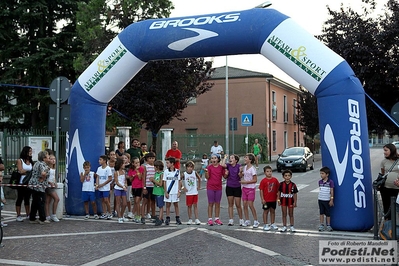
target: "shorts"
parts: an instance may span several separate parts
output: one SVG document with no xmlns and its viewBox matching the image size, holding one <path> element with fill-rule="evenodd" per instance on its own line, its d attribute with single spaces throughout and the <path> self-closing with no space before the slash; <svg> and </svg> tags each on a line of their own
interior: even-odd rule
<svg viewBox="0 0 399 266">
<path fill-rule="evenodd" d="M 87 202 L 89 201 L 92 202 L 96 200 L 95 193 L 95 192 L 86 191 L 82 191 L 81 197 L 82 201 Z"/>
<path fill-rule="evenodd" d="M 219 203 L 221 202 L 222 194 L 222 190 L 207 190 L 207 193 L 208 203 Z"/>
<path fill-rule="evenodd" d="M 265 210 L 273 209 L 275 210 L 277 206 L 277 205 L 276 201 L 272 202 L 267 202 L 264 204 L 262 204 L 262 209 Z"/>
<path fill-rule="evenodd" d="M 193 204 L 197 204 L 198 202 L 198 194 L 196 195 L 186 195 L 186 206 L 192 206 Z"/>
<path fill-rule="evenodd" d="M 226 196 L 228 197 L 230 196 L 237 197 L 241 198 L 242 195 L 242 191 L 241 187 L 232 187 L 226 186 Z"/>
<path fill-rule="evenodd" d="M 48 195 L 56 192 L 56 188 L 49 188 L 49 187 L 45 189 L 46 194 L 48 194 Z"/>
<path fill-rule="evenodd" d="M 330 210 L 329 201 L 326 201 L 318 200 L 319 209 L 320 211 L 320 215 L 325 215 L 326 217 L 330 217 Z"/>
<path fill-rule="evenodd" d="M 99 198 L 109 198 L 110 192 L 111 191 L 98 191 Z"/>
<path fill-rule="evenodd" d="M 243 187 L 242 190 L 242 200 L 245 201 L 254 201 L 255 199 L 255 188 L 249 188 Z"/>
<path fill-rule="evenodd" d="M 177 194 L 169 194 L 169 198 L 164 197 L 164 202 L 172 203 L 175 202 L 179 202 L 179 198 Z"/>
<path fill-rule="evenodd" d="M 142 197 L 146 199 L 155 200 L 155 195 L 153 195 L 153 187 L 146 187 L 147 193 L 148 194 L 144 194 L 144 192 Z"/>
<path fill-rule="evenodd" d="M 202 165 L 199 175 L 202 176 L 205 172 L 206 166 L 204 165 Z"/>
<path fill-rule="evenodd" d="M 156 205 L 158 208 L 163 208 L 165 204 L 164 197 L 163 195 L 154 195 L 155 199 Z"/>
<path fill-rule="evenodd" d="M 125 196 L 126 198 L 127 193 L 126 191 L 117 189 L 114 189 L 114 196 L 117 197 L 121 197 Z"/>
<path fill-rule="evenodd" d="M 132 193 L 133 197 L 142 197 L 142 194 L 143 188 L 132 188 Z"/>
</svg>

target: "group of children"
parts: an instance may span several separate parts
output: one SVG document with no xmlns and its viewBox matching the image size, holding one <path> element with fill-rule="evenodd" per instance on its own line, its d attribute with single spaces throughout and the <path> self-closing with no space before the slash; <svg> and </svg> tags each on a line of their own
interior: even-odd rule
<svg viewBox="0 0 399 266">
<path fill-rule="evenodd" d="M 139 158 L 134 157 L 131 161 L 118 158 L 113 162 L 107 164 L 107 156 L 103 155 L 99 158 L 99 166 L 96 173 L 90 171 L 90 163 L 86 161 L 83 165 L 84 171 L 79 175 L 82 183 L 82 198 L 86 215 L 84 219 L 89 219 L 89 202 L 91 202 L 95 219 L 112 219 L 110 196 L 113 189 L 114 201 L 114 211 L 117 215 L 119 223 L 128 222 L 130 217 L 135 222 L 145 223 L 145 218 L 154 218 L 155 225 L 170 225 L 170 210 L 173 202 L 175 213 L 176 224 L 181 224 L 179 205 L 180 194 L 185 191 L 188 216 L 188 224 L 201 224 L 198 215 L 198 191 L 201 187 L 201 176 L 194 170 L 195 164 L 191 161 L 186 162 L 184 173 L 175 168 L 175 158 L 166 158 L 165 169 L 163 162 L 155 159 L 155 154 L 151 152 L 145 155 L 144 164 L 140 164 Z M 229 204 L 229 226 L 234 225 L 233 214 L 233 207 L 235 203 L 239 217 L 239 225 L 244 227 L 252 225 L 249 217 L 250 209 L 254 220 L 252 227 L 256 228 L 260 226 L 254 204 L 257 181 L 257 172 L 254 166 L 255 158 L 254 154 L 247 154 L 244 158 L 244 167 L 238 164 L 239 157 L 235 155 L 225 156 L 222 160 L 218 154 L 212 154 L 208 165 L 200 170 L 205 174 L 208 205 L 208 226 L 223 225 L 220 216 L 220 204 L 222 196 L 223 178 L 227 179 L 226 186 L 226 193 Z M 280 182 L 272 174 L 272 169 L 269 165 L 263 168 L 265 176 L 259 186 L 263 215 L 264 231 L 279 229 L 275 223 L 275 211 L 277 204 L 281 206 L 283 227 L 279 230 L 284 233 L 288 230 L 295 233 L 294 222 L 294 209 L 297 205 L 297 196 L 298 190 L 296 184 L 291 181 L 292 175 L 291 170 L 284 170 L 282 174 L 284 181 Z M 320 231 L 333 231 L 330 222 L 330 208 L 333 204 L 333 191 L 334 185 L 329 176 L 330 171 L 326 166 L 320 169 L 321 180 L 319 182 Z M 101 200 L 103 213 L 100 217 L 97 213 L 95 194 L 96 189 Z M 130 189 L 134 200 L 133 211 L 128 211 L 127 219 L 124 215 L 125 210 L 130 200 Z M 158 209 L 159 215 L 155 217 L 155 205 Z M 203 160 L 203 165 L 208 164 L 207 157 Z M 166 206 L 166 216 L 164 220 L 164 206 Z M 289 218 L 289 226 L 287 226 L 287 214 Z M 326 216 L 326 228 L 324 224 L 324 216 Z M 241 199 L 243 203 L 243 209 L 241 209 Z M 270 213 L 270 223 L 267 221 Z"/>
</svg>

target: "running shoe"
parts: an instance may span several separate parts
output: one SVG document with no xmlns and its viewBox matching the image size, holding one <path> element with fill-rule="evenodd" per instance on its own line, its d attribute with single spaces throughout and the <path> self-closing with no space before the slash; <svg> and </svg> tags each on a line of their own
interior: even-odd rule
<svg viewBox="0 0 399 266">
<path fill-rule="evenodd" d="M 107 219 L 108 216 L 105 214 L 103 214 L 98 218 L 103 219 Z"/>
<path fill-rule="evenodd" d="M 286 226 L 283 226 L 280 230 L 280 232 L 287 232 L 287 230 Z"/>
<path fill-rule="evenodd" d="M 90 218 L 89 214 L 85 215 L 84 219 L 87 220 Z"/>
<path fill-rule="evenodd" d="M 210 226 L 213 226 L 214 223 L 213 223 L 212 219 L 209 219 L 207 224 Z"/>
<path fill-rule="evenodd" d="M 191 220 L 193 219 L 189 219 L 187 223 L 187 225 L 191 225 L 193 221 Z"/>
<path fill-rule="evenodd" d="M 149 213 L 144 217 L 147 219 L 151 219 L 151 214 Z"/>
<path fill-rule="evenodd" d="M 223 225 L 223 224 L 220 219 L 215 219 L 214 223 L 217 225 Z"/>
<path fill-rule="evenodd" d="M 170 223 L 170 217 L 166 217 L 165 224 L 165 225 L 169 225 Z"/>
<path fill-rule="evenodd" d="M 292 232 L 296 232 L 296 230 L 292 224 L 290 227 L 290 231 Z"/>
<path fill-rule="evenodd" d="M 176 223 L 177 225 L 181 225 L 182 224 L 180 218 L 178 217 L 176 217 Z"/>
<path fill-rule="evenodd" d="M 127 217 L 131 219 L 134 219 L 134 216 L 132 212 L 128 212 Z"/>
<path fill-rule="evenodd" d="M 57 217 L 57 216 L 53 214 L 53 215 L 50 216 L 50 219 L 54 222 L 59 222 L 60 221 Z"/>
<path fill-rule="evenodd" d="M 256 219 L 253 224 L 253 228 L 258 228 L 260 224 Z"/>
<path fill-rule="evenodd" d="M 251 225 L 251 221 L 250 220 L 246 220 L 242 225 L 244 227 L 250 226 Z"/>
<path fill-rule="evenodd" d="M 99 219 L 99 217 L 96 213 L 94 216 L 94 219 Z"/>
<path fill-rule="evenodd" d="M 278 230 L 278 228 L 274 223 L 270 225 L 270 228 L 273 230 Z"/>
<path fill-rule="evenodd" d="M 199 219 L 195 219 L 195 223 L 196 225 L 200 225 L 201 223 Z"/>
<path fill-rule="evenodd" d="M 144 224 L 146 223 L 145 220 L 146 219 L 142 217 L 141 219 L 141 223 Z"/>
<path fill-rule="evenodd" d="M 118 218 L 118 223 L 124 223 L 123 218 Z"/>
<path fill-rule="evenodd" d="M 318 227 L 318 231 L 325 231 L 325 229 L 324 224 L 322 224 Z"/>
<path fill-rule="evenodd" d="M 242 226 L 243 226 L 244 222 L 245 223 L 243 219 L 240 219 L 239 221 L 239 225 Z"/>
<path fill-rule="evenodd" d="M 329 225 L 327 225 L 326 230 L 327 231 L 331 232 L 332 230 L 333 232 L 333 228 Z"/>
<path fill-rule="evenodd" d="M 112 220 L 113 216 L 112 214 L 108 214 L 107 216 L 107 220 Z"/>
<path fill-rule="evenodd" d="M 234 220 L 233 219 L 229 219 L 228 226 L 233 226 L 234 224 Z"/>
<path fill-rule="evenodd" d="M 264 224 L 263 230 L 265 231 L 269 231 L 271 229 L 269 225 L 267 223 L 265 226 Z"/>
<path fill-rule="evenodd" d="M 24 218 L 21 216 L 17 216 L 16 221 L 21 222 L 23 222 Z"/>
</svg>

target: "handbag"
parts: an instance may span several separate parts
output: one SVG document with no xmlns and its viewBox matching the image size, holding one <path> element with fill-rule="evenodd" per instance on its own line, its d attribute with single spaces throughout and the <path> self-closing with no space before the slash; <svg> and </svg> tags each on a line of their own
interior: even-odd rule
<svg viewBox="0 0 399 266">
<path fill-rule="evenodd" d="M 382 226 L 381 224 L 379 235 L 381 239 L 386 240 L 393 240 L 392 227 L 392 221 L 390 220 L 385 220 L 384 222 L 383 220 Z M 399 239 L 399 225 L 396 225 L 396 238 L 394 239 Z"/>
<path fill-rule="evenodd" d="M 392 170 L 396 164 L 399 160 L 399 159 L 397 159 L 387 172 L 384 174 L 379 173 L 377 179 L 373 181 L 373 185 L 374 189 L 378 190 L 378 191 L 385 186 L 385 183 L 388 175 Z"/>
<path fill-rule="evenodd" d="M 11 185 L 18 185 L 21 177 L 21 174 L 16 170 L 14 170 L 11 175 L 9 183 Z M 16 189 L 18 187 L 16 186 L 11 186 L 12 189 Z"/>
<path fill-rule="evenodd" d="M 32 176 L 32 172 L 34 171 L 27 171 L 25 176 L 22 181 L 23 186 L 24 185 L 28 185 L 29 182 Z"/>
</svg>

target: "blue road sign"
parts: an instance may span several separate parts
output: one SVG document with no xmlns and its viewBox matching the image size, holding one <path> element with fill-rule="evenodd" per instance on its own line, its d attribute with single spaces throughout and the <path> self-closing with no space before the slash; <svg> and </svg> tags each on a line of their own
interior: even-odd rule
<svg viewBox="0 0 399 266">
<path fill-rule="evenodd" d="M 253 114 L 241 114 L 241 126 L 245 126 L 250 127 L 248 126 L 253 126 Z"/>
</svg>

